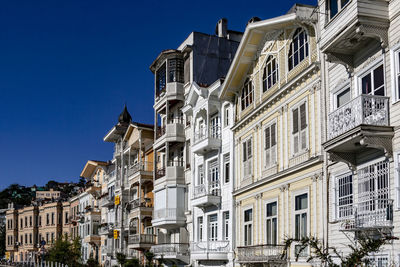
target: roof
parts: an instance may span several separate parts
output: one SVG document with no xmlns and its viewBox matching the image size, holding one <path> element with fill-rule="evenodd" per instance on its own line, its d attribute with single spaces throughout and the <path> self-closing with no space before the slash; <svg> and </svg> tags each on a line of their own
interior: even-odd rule
<svg viewBox="0 0 400 267">
<path fill-rule="evenodd" d="M 93 160 L 89 160 L 85 165 L 84 168 L 81 173 L 80 176 L 89 179 L 87 178 L 91 178 L 93 173 L 96 169 L 97 167 L 102 166 L 108 166 L 108 162 L 102 161 Z"/>
<path fill-rule="evenodd" d="M 314 22 L 318 21 L 314 12 L 315 6 L 303 5 L 296 4 L 289 10 L 288 14 L 261 21 L 254 22 L 248 24 L 232 63 L 227 74 L 226 78 L 221 90 L 220 97 L 224 99 L 232 99 L 240 89 L 249 70 L 249 69 L 253 62 L 259 48 L 263 43 L 266 34 L 286 27 L 295 23 L 309 21 Z"/>
</svg>

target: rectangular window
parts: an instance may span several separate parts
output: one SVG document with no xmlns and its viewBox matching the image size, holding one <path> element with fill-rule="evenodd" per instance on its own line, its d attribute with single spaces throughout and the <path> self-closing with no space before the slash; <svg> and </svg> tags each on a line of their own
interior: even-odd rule
<svg viewBox="0 0 400 267">
<path fill-rule="evenodd" d="M 400 51 L 396 52 L 396 59 L 397 63 L 396 70 L 396 74 L 397 90 L 397 99 L 400 99 Z"/>
<path fill-rule="evenodd" d="M 33 242 L 32 238 L 32 234 L 30 232 L 29 237 L 29 244 L 32 244 Z"/>
<path fill-rule="evenodd" d="M 198 240 L 201 241 L 203 240 L 203 217 L 198 217 Z"/>
<path fill-rule="evenodd" d="M 20 222 L 20 228 L 23 229 L 23 219 L 21 217 Z"/>
<path fill-rule="evenodd" d="M 204 183 L 204 172 L 203 165 L 199 165 L 198 169 L 198 173 L 199 181 L 198 180 L 199 185 L 203 185 Z"/>
<path fill-rule="evenodd" d="M 223 221 L 224 219 L 223 226 L 223 236 L 224 240 L 228 240 L 230 239 L 229 236 L 229 211 L 225 211 L 223 214 Z"/>
<path fill-rule="evenodd" d="M 49 225 L 50 223 L 50 214 L 46 214 L 46 225 Z"/>
<path fill-rule="evenodd" d="M 29 226 L 32 227 L 33 223 L 32 219 L 33 219 L 31 215 L 29 218 Z"/>
<path fill-rule="evenodd" d="M 69 217 L 68 219 L 69 213 L 67 212 L 65 212 L 65 224 L 68 224 L 69 222 Z"/>
<path fill-rule="evenodd" d="M 277 220 L 277 202 L 271 202 L 273 203 L 268 203 L 266 206 L 266 238 L 267 244 L 273 244 L 273 245 L 277 244 L 277 225 L 278 227 Z"/>
<path fill-rule="evenodd" d="M 53 226 L 55 222 L 54 221 L 54 213 L 55 212 L 51 213 L 51 223 Z"/>
<path fill-rule="evenodd" d="M 338 108 L 349 102 L 351 99 L 350 88 L 347 88 L 341 91 L 337 94 L 336 93 L 335 100 L 336 102 L 335 107 Z"/>
<path fill-rule="evenodd" d="M 185 84 L 189 82 L 190 82 L 190 65 L 191 67 L 190 61 L 190 57 L 186 57 L 188 58 L 185 58 L 184 63 L 184 82 Z"/>
<path fill-rule="evenodd" d="M 218 239 L 218 218 L 217 214 L 214 214 L 209 216 L 209 237 L 209 241 L 217 241 Z"/>
<path fill-rule="evenodd" d="M 302 194 L 295 197 L 295 237 L 296 239 L 300 239 L 306 237 L 307 237 L 308 232 L 307 231 L 307 223 L 308 203 L 308 194 L 307 193 L 303 194 Z"/>
<path fill-rule="evenodd" d="M 220 194 L 220 188 L 219 169 L 218 160 L 214 160 L 210 162 L 209 162 L 208 166 L 209 170 L 209 175 L 208 179 L 210 192 L 212 195 L 219 196 Z"/>
<path fill-rule="evenodd" d="M 224 127 L 228 127 L 230 124 L 229 122 L 230 118 L 229 105 L 226 105 L 224 108 Z"/>
<path fill-rule="evenodd" d="M 241 110 L 243 110 L 250 106 L 253 102 L 253 89 L 252 82 L 247 79 L 242 90 L 241 99 Z"/>
<path fill-rule="evenodd" d="M 293 130 L 292 134 L 293 142 L 293 155 L 295 155 L 307 149 L 307 120 L 306 107 L 306 103 L 303 103 L 298 107 L 292 110 L 292 126 Z"/>
<path fill-rule="evenodd" d="M 225 183 L 229 183 L 230 181 L 230 154 L 228 153 L 226 154 L 225 154 L 223 158 L 224 162 L 224 178 L 225 176 L 224 181 Z"/>
<path fill-rule="evenodd" d="M 264 167 L 267 168 L 272 166 L 277 163 L 276 162 L 277 149 L 276 130 L 276 123 L 273 123 L 273 124 L 265 128 L 264 133 L 265 140 L 264 143 L 264 154 L 265 158 Z"/>
<path fill-rule="evenodd" d="M 156 75 L 156 95 L 159 96 L 162 91 L 166 88 L 166 65 L 165 63 L 157 70 Z"/>
<path fill-rule="evenodd" d="M 51 233 L 51 243 L 54 243 L 54 233 Z"/>
<path fill-rule="evenodd" d="M 252 138 L 249 138 L 249 139 L 243 142 L 243 167 L 244 171 L 243 175 L 243 179 L 247 178 L 252 175 Z"/>
<path fill-rule="evenodd" d="M 221 136 L 220 123 L 220 119 L 218 115 L 214 115 L 210 120 L 210 126 L 209 133 L 211 137 L 212 138 L 219 139 Z"/>
<path fill-rule="evenodd" d="M 249 246 L 252 245 L 253 234 L 252 227 L 253 220 L 252 213 L 252 209 L 249 209 L 244 211 L 244 244 L 245 246 Z"/>
<path fill-rule="evenodd" d="M 341 175 L 336 178 L 336 199 L 337 201 L 336 206 L 337 210 L 336 211 L 337 217 L 338 219 L 342 219 L 347 218 L 353 215 L 353 178 L 351 173 L 347 173 L 342 175 Z"/>
<path fill-rule="evenodd" d="M 25 227 L 28 227 L 28 219 L 29 218 L 25 217 Z"/>
<path fill-rule="evenodd" d="M 184 64 L 182 59 L 176 58 L 174 59 L 169 59 L 168 62 L 168 74 L 169 72 L 168 78 L 168 82 L 176 82 L 183 83 L 184 81 Z"/>
<path fill-rule="evenodd" d="M 361 90 L 362 94 L 372 95 L 376 95 L 385 96 L 385 90 L 384 71 L 383 64 L 380 65 L 374 68 L 362 77 L 361 78 Z"/>
</svg>

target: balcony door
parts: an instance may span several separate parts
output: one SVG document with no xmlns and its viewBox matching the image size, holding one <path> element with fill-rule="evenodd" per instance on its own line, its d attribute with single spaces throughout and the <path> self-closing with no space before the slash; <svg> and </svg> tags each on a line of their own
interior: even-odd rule
<svg viewBox="0 0 400 267">
<path fill-rule="evenodd" d="M 217 241 L 218 239 L 218 218 L 217 214 L 214 214 L 209 216 L 209 227 L 208 240 L 211 241 Z"/>
<path fill-rule="evenodd" d="M 218 115 L 214 115 L 210 120 L 210 123 L 209 132 L 212 138 L 218 138 L 220 134 L 219 127 L 219 117 Z"/>
<path fill-rule="evenodd" d="M 212 195 L 219 195 L 219 171 L 218 160 L 214 160 L 209 163 L 209 187 Z"/>
</svg>

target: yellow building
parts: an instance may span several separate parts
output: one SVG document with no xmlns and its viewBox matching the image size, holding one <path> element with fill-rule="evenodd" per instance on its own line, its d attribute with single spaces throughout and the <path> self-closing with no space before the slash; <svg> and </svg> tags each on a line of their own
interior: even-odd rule
<svg viewBox="0 0 400 267">
<path fill-rule="evenodd" d="M 316 25 L 317 15 L 313 6 L 295 5 L 288 13 L 282 16 L 262 21 L 256 18 L 250 20 L 233 62 L 228 73 L 221 92 L 221 98 L 232 101 L 235 105 L 235 123 L 233 127 L 235 146 L 235 183 L 234 196 L 236 204 L 236 247 L 237 263 L 244 266 L 270 264 L 269 266 L 308 266 L 306 254 L 310 253 L 309 249 L 304 250 L 297 263 L 294 256 L 299 244 L 293 244 L 286 258 L 281 258 L 284 240 L 288 237 L 300 239 L 307 236 L 323 237 L 323 194 L 321 137 L 322 127 L 319 53 L 317 47 Z"/>
</svg>

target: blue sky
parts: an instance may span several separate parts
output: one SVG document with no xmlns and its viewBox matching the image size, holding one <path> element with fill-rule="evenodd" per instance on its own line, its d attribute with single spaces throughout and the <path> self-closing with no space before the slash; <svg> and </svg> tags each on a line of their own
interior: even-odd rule
<svg viewBox="0 0 400 267">
<path fill-rule="evenodd" d="M 148 67 L 162 49 L 175 48 L 193 31 L 214 33 L 216 22 L 223 17 L 228 18 L 228 29 L 244 31 L 247 22 L 253 15 L 265 19 L 283 14 L 296 2 L 287 0 L 250 2 L 242 1 L 149 1 L 55 0 L 3 0 L 0 9 L 0 190 L 15 182 L 25 185 L 44 184 L 51 179 L 59 181 L 76 181 L 87 159 L 109 160 L 112 155 L 112 145 L 103 142 L 102 138 L 114 124 L 125 102 L 135 122 L 153 123 L 153 76 Z M 317 1 L 303 0 L 304 4 L 316 4 Z"/>
</svg>

